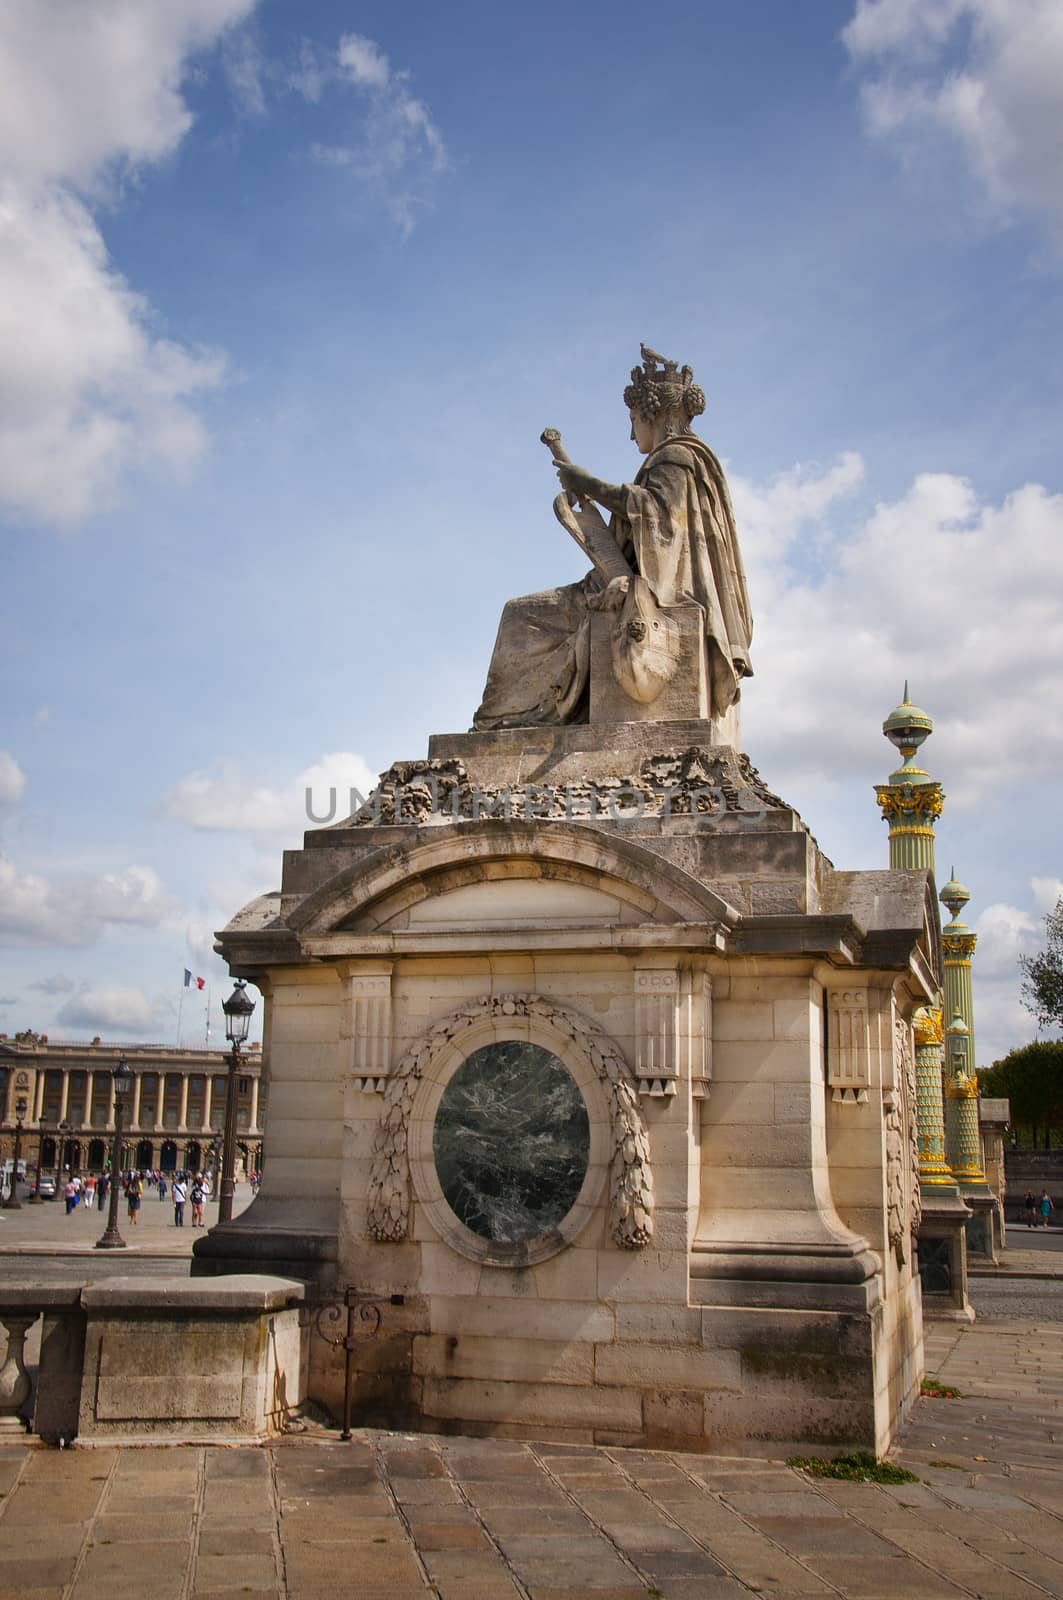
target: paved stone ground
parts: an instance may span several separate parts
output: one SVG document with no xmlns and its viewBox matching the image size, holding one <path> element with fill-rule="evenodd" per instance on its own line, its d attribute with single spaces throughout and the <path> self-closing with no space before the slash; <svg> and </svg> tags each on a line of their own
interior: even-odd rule
<svg viewBox="0 0 1063 1600">
<path fill-rule="evenodd" d="M 332 1600 L 349 1594 L 363 1600 L 649 1600 L 711 1600 L 757 1594 L 788 1600 L 841 1595 L 858 1600 L 943 1600 L 952 1596 L 1021 1600 L 1063 1593 L 1063 1324 L 995 1321 L 964 1328 L 933 1326 L 928 1337 L 928 1369 L 969 1398 L 921 1401 L 894 1452 L 922 1481 L 897 1488 L 808 1480 L 779 1462 L 613 1449 L 361 1432 L 349 1445 L 324 1432 L 290 1437 L 269 1448 L 164 1448 L 50 1451 L 16 1444 L 0 1449 L 0 1600 L 77 1600 L 117 1589 L 166 1600 L 251 1596 L 251 1600 Z"/>
</svg>

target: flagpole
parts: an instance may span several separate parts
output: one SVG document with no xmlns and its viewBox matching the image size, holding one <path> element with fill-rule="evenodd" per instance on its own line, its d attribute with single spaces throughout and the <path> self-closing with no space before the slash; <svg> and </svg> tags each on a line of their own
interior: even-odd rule
<svg viewBox="0 0 1063 1600">
<path fill-rule="evenodd" d="M 205 1047 L 209 1049 L 210 1033 L 210 1019 L 211 989 L 209 983 L 206 992 L 207 996 L 206 1005 Z"/>
<path fill-rule="evenodd" d="M 179 1002 L 179 1010 L 177 1024 L 177 1048 L 181 1049 L 182 1027 L 183 1002 L 186 985 L 182 984 Z"/>
</svg>

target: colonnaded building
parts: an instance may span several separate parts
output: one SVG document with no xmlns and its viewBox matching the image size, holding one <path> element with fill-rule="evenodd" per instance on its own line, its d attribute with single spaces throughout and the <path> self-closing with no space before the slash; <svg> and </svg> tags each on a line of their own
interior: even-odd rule
<svg viewBox="0 0 1063 1600">
<path fill-rule="evenodd" d="M 133 1073 L 134 1086 L 123 1139 L 123 1169 L 193 1171 L 213 1165 L 223 1126 L 229 1058 L 224 1051 L 149 1044 L 56 1041 L 28 1030 L 0 1038 L 0 1160 L 13 1157 L 17 1129 L 21 1122 L 21 1158 L 29 1164 L 39 1161 L 45 1171 L 101 1172 L 108 1163 L 114 1123 L 111 1073 L 123 1060 Z M 259 1170 L 267 1099 L 260 1050 L 257 1045 L 241 1058 L 237 1088 L 237 1168 L 249 1172 Z"/>
</svg>

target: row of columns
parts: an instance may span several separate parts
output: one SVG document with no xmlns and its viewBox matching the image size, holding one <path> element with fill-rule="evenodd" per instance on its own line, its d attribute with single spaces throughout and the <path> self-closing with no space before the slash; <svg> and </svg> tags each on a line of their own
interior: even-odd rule
<svg viewBox="0 0 1063 1600">
<path fill-rule="evenodd" d="M 970 962 L 978 939 L 959 919 L 959 912 L 969 899 L 969 892 L 952 877 L 939 896 L 953 915 L 943 934 L 943 990 L 933 1005 L 918 1012 L 914 1020 L 917 1069 L 920 1187 L 941 1193 L 989 1192 L 982 1166 L 978 1121 L 978 1087 L 974 1064 L 973 1003 Z M 890 866 L 896 870 L 924 869 L 935 872 L 935 823 L 943 810 L 945 791 L 917 762 L 917 753 L 934 728 L 931 718 L 911 701 L 906 683 L 904 699 L 883 723 L 883 732 L 905 759 L 885 784 L 876 786 L 876 799 L 889 826 Z"/>
<path fill-rule="evenodd" d="M 188 1110 L 190 1094 L 190 1079 L 188 1075 L 181 1075 L 180 1102 L 177 1127 L 168 1128 L 163 1124 L 167 1074 L 159 1073 L 153 1120 L 146 1124 L 141 1123 L 143 1074 L 134 1074 L 133 1104 L 130 1117 L 126 1124 L 127 1131 L 199 1133 L 210 1133 L 214 1111 L 213 1076 L 206 1075 L 203 1119 L 201 1127 L 188 1127 Z M 114 1131 L 113 1097 L 110 1084 L 110 1074 L 88 1070 L 83 1125 L 89 1126 L 94 1106 L 98 1079 L 102 1079 L 108 1112 L 106 1122 L 98 1125 L 99 1132 Z M 69 1120 L 70 1072 L 63 1070 L 61 1081 L 58 1123 Z M 42 1070 L 37 1075 L 33 1120 L 39 1122 L 44 1110 L 47 1072 Z M 259 1077 L 252 1076 L 250 1089 L 249 1130 L 258 1128 L 259 1096 Z M 219 1116 L 223 1110 L 224 1095 L 223 1089 L 219 1096 Z"/>
</svg>

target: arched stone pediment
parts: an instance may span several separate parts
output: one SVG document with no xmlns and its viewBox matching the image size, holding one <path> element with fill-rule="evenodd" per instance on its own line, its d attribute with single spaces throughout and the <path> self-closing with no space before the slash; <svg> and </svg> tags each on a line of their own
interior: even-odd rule
<svg viewBox="0 0 1063 1600">
<path fill-rule="evenodd" d="M 720 896 L 642 844 L 584 826 L 483 822 L 434 833 L 428 841 L 386 846 L 345 869 L 308 896 L 288 916 L 288 925 L 302 937 L 345 932 L 370 933 L 393 927 L 442 927 L 613 924 L 618 922 L 711 925 L 720 932 L 735 924 L 738 914 Z"/>
</svg>

